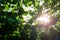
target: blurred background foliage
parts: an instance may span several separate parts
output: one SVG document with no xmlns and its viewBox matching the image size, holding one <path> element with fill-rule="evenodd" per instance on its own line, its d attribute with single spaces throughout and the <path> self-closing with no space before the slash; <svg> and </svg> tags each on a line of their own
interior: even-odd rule
<svg viewBox="0 0 60 40">
<path fill-rule="evenodd" d="M 60 34 L 60 0 L 0 0 L 0 40 L 53 40 L 59 36 L 60 36 L 59 32 Z M 49 11 L 45 12 L 50 15 L 55 15 L 53 16 L 57 19 L 53 19 L 54 22 L 53 21 L 54 25 L 50 25 L 51 28 L 49 29 L 48 27 L 49 31 L 45 31 L 45 29 L 42 29 L 42 31 L 39 27 L 39 22 L 36 21 L 37 17 L 38 17 L 43 13 L 41 12 L 45 9 L 49 9 Z M 57 20 L 57 22 L 55 21 L 54 20 Z"/>
</svg>

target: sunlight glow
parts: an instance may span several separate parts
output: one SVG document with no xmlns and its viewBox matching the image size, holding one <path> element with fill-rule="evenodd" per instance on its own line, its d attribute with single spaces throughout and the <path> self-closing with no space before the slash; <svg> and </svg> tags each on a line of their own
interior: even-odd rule
<svg viewBox="0 0 60 40">
<path fill-rule="evenodd" d="M 45 23 L 49 23 L 50 20 L 49 19 L 50 16 L 49 16 L 46 14 L 42 15 L 37 19 L 39 22 Z"/>
</svg>

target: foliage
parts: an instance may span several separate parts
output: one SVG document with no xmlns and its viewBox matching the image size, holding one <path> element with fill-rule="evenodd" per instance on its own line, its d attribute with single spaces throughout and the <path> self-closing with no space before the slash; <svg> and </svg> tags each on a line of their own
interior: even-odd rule
<svg viewBox="0 0 60 40">
<path fill-rule="evenodd" d="M 39 23 L 36 20 L 38 17 L 45 13 L 42 13 L 43 10 L 49 9 L 46 13 L 46 14 L 49 14 L 49 15 L 54 15 L 55 19 L 53 19 L 53 23 L 54 25 L 50 25 L 49 27 L 53 28 L 54 29 L 54 31 L 57 31 L 58 32 L 60 30 L 60 1 L 59 0 L 0 0 L 0 40 L 40 40 L 40 38 L 41 38 L 41 40 L 43 40 L 41 37 L 42 37 L 42 35 L 44 35 L 43 33 L 44 33 L 44 31 L 46 31 L 46 29 L 42 29 L 39 27 Z M 50 34 L 52 35 L 52 34 L 55 34 L 51 32 L 51 29 L 49 34 L 49 36 Z M 47 38 L 46 40 L 50 40 L 50 39 Z M 57 20 L 57 24 L 55 20 Z M 54 38 L 52 37 L 51 40 L 53 40 L 52 38 Z M 52 24 L 52 21 L 51 24 Z M 48 29 L 49 30 L 49 28 Z M 52 16 L 51 16 L 52 17 Z M 40 26 L 41 26 L 41 25 Z M 48 33 L 48 32 L 47 32 Z M 46 35 L 45 35 L 46 36 Z"/>
</svg>

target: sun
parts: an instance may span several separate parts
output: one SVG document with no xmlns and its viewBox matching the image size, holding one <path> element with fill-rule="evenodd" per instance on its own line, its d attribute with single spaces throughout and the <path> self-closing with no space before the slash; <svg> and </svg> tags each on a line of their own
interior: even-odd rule
<svg viewBox="0 0 60 40">
<path fill-rule="evenodd" d="M 49 23 L 50 19 L 50 16 L 47 14 L 43 14 L 45 15 L 41 15 L 41 16 L 37 18 L 38 21 L 42 23 Z"/>
<path fill-rule="evenodd" d="M 40 21 L 45 23 L 49 22 L 49 16 L 46 14 L 40 17 Z"/>
<path fill-rule="evenodd" d="M 38 26 L 41 31 L 44 30 L 45 31 L 49 29 L 50 27 L 49 28 L 50 24 L 49 26 L 50 23 L 50 19 L 51 21 L 50 16 L 51 15 L 45 14 L 44 14 L 39 17 L 37 19 L 39 25 Z"/>
</svg>

